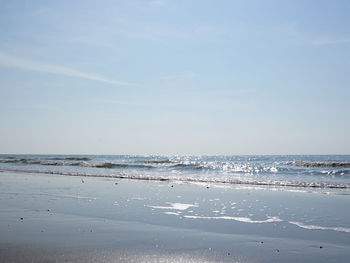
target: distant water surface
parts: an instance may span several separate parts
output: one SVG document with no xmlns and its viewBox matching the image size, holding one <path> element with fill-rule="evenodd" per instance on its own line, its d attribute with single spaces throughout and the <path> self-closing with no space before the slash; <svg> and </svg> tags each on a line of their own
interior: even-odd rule
<svg viewBox="0 0 350 263">
<path fill-rule="evenodd" d="M 254 156 L 157 156 L 111 155 L 9 155 L 1 154 L 0 159 L 0 170 L 28 172 L 35 173 L 47 173 L 71 176 L 88 176 L 154 180 L 170 180 L 182 182 L 201 183 L 237 184 L 259 186 L 264 185 L 281 187 L 307 187 L 315 189 L 327 189 L 341 193 L 347 193 L 350 189 L 350 155 L 326 155 Z"/>
</svg>

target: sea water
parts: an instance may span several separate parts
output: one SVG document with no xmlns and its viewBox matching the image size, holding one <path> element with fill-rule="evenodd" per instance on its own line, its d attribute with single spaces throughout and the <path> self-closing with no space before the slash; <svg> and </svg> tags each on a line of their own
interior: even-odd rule
<svg viewBox="0 0 350 263">
<path fill-rule="evenodd" d="M 327 189 L 333 192 L 345 193 L 350 191 L 350 155 L 293 155 L 287 156 L 283 155 L 269 156 L 160 156 L 108 155 L 0 155 L 0 170 L 56 174 L 71 176 L 84 176 L 122 178 L 163 181 L 168 180 L 193 183 L 211 183 L 247 185 L 284 186 L 286 190 L 290 187 L 321 189 Z"/>
</svg>

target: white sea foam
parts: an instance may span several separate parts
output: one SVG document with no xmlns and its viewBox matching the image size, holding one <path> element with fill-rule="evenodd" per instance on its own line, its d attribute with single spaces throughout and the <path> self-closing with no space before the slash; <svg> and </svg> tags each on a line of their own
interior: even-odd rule
<svg viewBox="0 0 350 263">
<path fill-rule="evenodd" d="M 332 231 L 343 232 L 350 233 L 350 229 L 349 228 L 339 227 L 326 227 L 314 225 L 306 225 L 300 222 L 297 222 L 291 221 L 288 223 L 293 224 L 301 228 L 313 230 L 328 230 Z"/>
<path fill-rule="evenodd" d="M 184 218 L 193 219 L 206 219 L 225 220 L 233 220 L 246 223 L 259 223 L 257 224 L 264 223 L 269 223 L 278 222 L 282 222 L 282 220 L 280 218 L 276 217 L 268 217 L 268 219 L 264 220 L 254 220 L 250 218 L 244 217 L 240 217 L 222 216 L 216 216 L 212 217 L 204 216 L 184 216 Z"/>
<path fill-rule="evenodd" d="M 178 203 L 174 203 L 166 202 L 171 206 L 156 206 L 146 205 L 144 206 L 149 207 L 155 209 L 175 210 L 185 210 L 191 207 L 198 207 L 198 204 L 190 204 Z"/>
</svg>

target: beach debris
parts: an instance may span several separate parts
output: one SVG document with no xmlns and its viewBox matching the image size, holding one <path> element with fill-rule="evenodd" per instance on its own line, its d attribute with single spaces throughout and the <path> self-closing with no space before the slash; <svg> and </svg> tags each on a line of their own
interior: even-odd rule
<svg viewBox="0 0 350 263">
<path fill-rule="evenodd" d="M 263 241 L 259 241 L 259 244 L 263 244 L 264 242 Z"/>
<path fill-rule="evenodd" d="M 118 185 L 118 182 L 115 182 L 115 185 Z"/>
<path fill-rule="evenodd" d="M 230 252 L 227 252 L 226 255 L 229 256 L 230 256 Z"/>
<path fill-rule="evenodd" d="M 209 189 L 209 186 L 206 186 L 207 189 Z"/>
<path fill-rule="evenodd" d="M 324 246 L 319 246 L 320 249 L 324 248 L 322 247 Z"/>
<path fill-rule="evenodd" d="M 22 217 L 19 219 L 22 221 L 25 219 Z"/>
<path fill-rule="evenodd" d="M 276 252 L 280 252 L 280 250 L 279 249 L 275 249 Z"/>
<path fill-rule="evenodd" d="M 213 249 L 210 247 L 207 249 L 210 251 Z"/>
<path fill-rule="evenodd" d="M 81 182 L 84 183 L 85 182 L 81 177 Z"/>
<path fill-rule="evenodd" d="M 174 187 L 172 184 L 171 187 Z"/>
</svg>

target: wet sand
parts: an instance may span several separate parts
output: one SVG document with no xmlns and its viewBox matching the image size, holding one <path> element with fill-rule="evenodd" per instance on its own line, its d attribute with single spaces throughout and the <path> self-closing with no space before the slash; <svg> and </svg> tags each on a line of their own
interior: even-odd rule
<svg viewBox="0 0 350 263">
<path fill-rule="evenodd" d="M 0 262 L 297 262 L 348 262 L 350 257 L 350 236 L 349 229 L 350 215 L 346 208 L 350 197 L 346 195 L 333 195 L 329 193 L 317 193 L 270 188 L 234 186 L 179 184 L 172 182 L 151 182 L 136 180 L 72 177 L 53 175 L 0 172 Z"/>
</svg>

